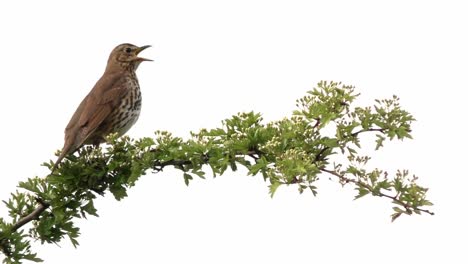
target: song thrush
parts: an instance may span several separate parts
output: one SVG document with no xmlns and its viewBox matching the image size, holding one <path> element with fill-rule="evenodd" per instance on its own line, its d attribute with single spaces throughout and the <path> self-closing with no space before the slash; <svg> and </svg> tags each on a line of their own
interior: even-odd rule
<svg viewBox="0 0 468 264">
<path fill-rule="evenodd" d="M 114 48 L 109 57 L 104 73 L 89 93 L 79 105 L 68 124 L 65 130 L 65 142 L 62 150 L 52 169 L 53 172 L 65 156 L 72 153 L 85 144 L 91 144 L 98 145 L 105 141 L 105 137 L 111 133 L 116 133 L 120 136 L 126 133 L 135 123 L 139 117 L 141 106 L 141 94 L 138 80 L 135 72 L 142 61 L 152 61 L 146 58 L 138 57 L 138 53 L 151 46 L 147 45 L 139 47 L 131 44 L 125 43 Z"/>
</svg>

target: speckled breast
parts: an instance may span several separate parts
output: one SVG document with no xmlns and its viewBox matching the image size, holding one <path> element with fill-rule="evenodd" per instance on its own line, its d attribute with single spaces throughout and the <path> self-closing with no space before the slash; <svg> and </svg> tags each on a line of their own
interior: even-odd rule
<svg viewBox="0 0 468 264">
<path fill-rule="evenodd" d="M 111 115 L 111 124 L 108 133 L 116 133 L 120 136 L 124 134 L 135 124 L 139 117 L 141 109 L 141 103 L 142 99 L 139 84 L 135 75 L 133 78 L 129 78 L 125 81 L 127 84 L 128 91 L 122 99 L 119 106 L 117 107 Z"/>
</svg>

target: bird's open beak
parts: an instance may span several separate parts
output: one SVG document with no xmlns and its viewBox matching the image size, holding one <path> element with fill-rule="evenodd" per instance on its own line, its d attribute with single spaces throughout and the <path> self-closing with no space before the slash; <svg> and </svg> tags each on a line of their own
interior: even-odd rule
<svg viewBox="0 0 468 264">
<path fill-rule="evenodd" d="M 150 45 L 146 45 L 142 46 L 137 49 L 136 48 L 135 54 L 137 55 L 142 51 L 152 46 Z M 138 60 L 145 61 L 153 61 L 153 60 L 145 58 L 139 57 L 137 57 Z"/>
</svg>

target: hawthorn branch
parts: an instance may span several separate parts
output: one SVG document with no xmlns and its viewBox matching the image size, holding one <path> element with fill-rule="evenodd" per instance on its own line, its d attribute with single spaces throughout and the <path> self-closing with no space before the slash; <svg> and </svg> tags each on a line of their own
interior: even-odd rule
<svg viewBox="0 0 468 264">
<path fill-rule="evenodd" d="M 36 200 L 39 204 L 31 213 L 19 219 L 12 227 L 11 231 L 15 232 L 16 231 L 23 226 L 28 223 L 34 220 L 37 220 L 39 217 L 50 205 L 42 200 L 42 199 L 37 198 Z"/>
<path fill-rule="evenodd" d="M 346 177 L 338 172 L 333 170 L 329 170 L 325 168 L 321 168 L 320 170 L 328 173 L 335 176 L 340 179 L 340 181 L 347 183 L 352 183 L 367 190 L 372 193 L 375 193 L 373 188 L 369 185 L 363 182 L 353 179 Z M 407 203 L 403 202 L 397 198 L 397 197 L 386 194 L 379 191 L 376 195 L 381 197 L 385 197 L 391 199 L 393 202 L 402 206 L 407 210 L 413 209 L 422 212 L 432 215 L 435 213 L 431 211 L 426 209 L 421 209 L 417 207 L 416 208 L 412 206 Z"/>
</svg>

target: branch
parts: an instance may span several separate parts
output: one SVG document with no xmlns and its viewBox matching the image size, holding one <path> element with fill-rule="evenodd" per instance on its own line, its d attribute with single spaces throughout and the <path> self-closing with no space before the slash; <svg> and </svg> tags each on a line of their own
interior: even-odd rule
<svg viewBox="0 0 468 264">
<path fill-rule="evenodd" d="M 316 120 L 316 122 L 313 127 L 314 128 L 318 128 L 319 127 L 321 123 L 321 119 L 319 118 L 314 119 Z"/>
<path fill-rule="evenodd" d="M 335 171 L 326 169 L 327 168 L 321 168 L 320 170 L 324 172 L 326 172 L 335 176 L 345 183 L 347 183 L 351 182 L 360 187 L 364 188 L 369 191 L 369 192 L 374 193 L 374 191 L 372 187 L 360 181 L 354 179 L 348 178 L 341 174 Z M 389 195 L 378 191 L 377 195 L 379 196 L 388 198 L 392 200 L 393 202 L 402 206 L 406 209 L 412 208 L 419 211 L 432 215 L 435 213 L 431 211 L 426 209 L 415 208 L 407 203 L 401 201 L 394 196 Z"/>
<path fill-rule="evenodd" d="M 159 161 L 155 161 L 153 164 L 153 169 L 158 172 L 162 171 L 164 167 L 168 166 L 172 166 L 179 167 L 185 165 L 189 165 L 193 163 L 189 160 L 175 159 L 166 161 L 163 162 Z M 262 152 L 256 149 L 253 149 L 244 154 L 242 153 L 236 154 L 239 155 L 246 155 L 252 158 L 256 161 L 264 154 Z M 207 164 L 210 158 L 211 157 L 205 154 L 206 155 L 201 155 L 203 164 Z"/>
<path fill-rule="evenodd" d="M 156 161 L 154 162 L 153 169 L 158 172 L 162 171 L 164 167 L 169 166 L 173 166 L 178 167 L 191 164 L 192 163 L 188 160 L 169 160 L 164 162 Z"/>
<path fill-rule="evenodd" d="M 249 150 L 246 154 L 246 155 L 252 158 L 256 162 L 257 162 L 259 158 L 260 159 L 263 154 L 264 156 L 264 153 L 256 148 L 255 148 L 251 150 Z M 238 155 L 242 155 L 244 154 L 240 154 Z"/>
<path fill-rule="evenodd" d="M 358 131 L 351 134 L 351 136 L 355 137 L 361 133 L 366 132 L 370 132 L 374 131 L 384 133 L 385 129 L 381 128 L 369 128 L 367 129 L 363 129 Z"/>
<path fill-rule="evenodd" d="M 34 211 L 18 220 L 13 226 L 12 229 L 13 232 L 17 230 L 26 224 L 30 222 L 39 218 L 39 217 L 50 205 L 38 198 L 36 200 L 39 204 L 39 205 Z"/>
</svg>

